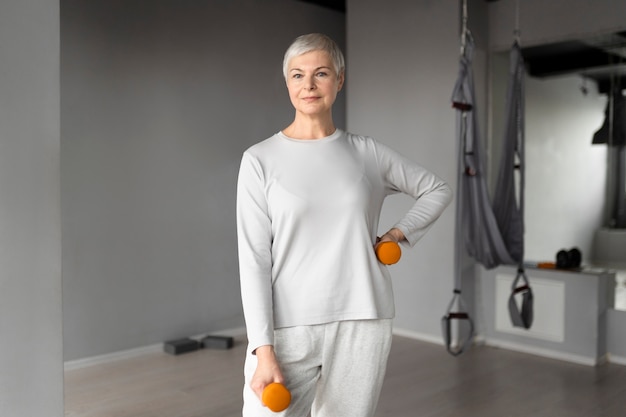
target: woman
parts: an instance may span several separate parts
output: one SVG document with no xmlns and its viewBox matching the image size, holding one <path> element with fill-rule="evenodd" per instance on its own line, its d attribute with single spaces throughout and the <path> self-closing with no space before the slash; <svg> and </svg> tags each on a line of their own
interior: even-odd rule
<svg viewBox="0 0 626 417">
<path fill-rule="evenodd" d="M 292 403 L 282 416 L 372 417 L 378 400 L 390 347 L 394 306 L 391 282 L 387 267 L 378 262 L 373 248 L 378 241 L 395 241 L 411 247 L 423 236 L 451 200 L 451 191 L 447 184 L 425 169 L 371 138 L 354 135 L 336 128 L 332 118 L 332 106 L 344 83 L 345 67 L 343 55 L 335 42 L 321 33 L 298 37 L 287 50 L 283 62 L 283 70 L 295 117 L 291 124 L 271 137 L 249 148 L 242 157 L 237 189 L 237 220 L 241 290 L 249 344 L 245 366 L 244 417 L 275 416 L 261 402 L 263 388 L 273 382 L 283 382 L 292 393 Z M 406 193 L 417 201 L 394 227 L 378 238 L 377 233 L 380 212 L 385 196 L 399 192 Z"/>
</svg>

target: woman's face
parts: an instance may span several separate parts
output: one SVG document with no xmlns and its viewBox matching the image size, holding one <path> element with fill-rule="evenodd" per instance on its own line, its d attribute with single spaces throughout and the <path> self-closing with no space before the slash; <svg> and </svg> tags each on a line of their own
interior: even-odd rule
<svg viewBox="0 0 626 417">
<path fill-rule="evenodd" d="M 341 90 L 344 80 L 344 73 L 337 74 L 328 52 L 315 50 L 292 58 L 288 66 L 286 83 L 291 101 L 297 112 L 312 116 L 329 113 L 336 98 L 337 93 Z"/>
</svg>

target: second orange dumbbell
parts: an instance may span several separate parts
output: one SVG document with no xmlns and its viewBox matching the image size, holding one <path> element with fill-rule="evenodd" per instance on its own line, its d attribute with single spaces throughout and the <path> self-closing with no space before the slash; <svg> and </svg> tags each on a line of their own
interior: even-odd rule
<svg viewBox="0 0 626 417">
<path fill-rule="evenodd" d="M 291 399 L 291 393 L 283 384 L 275 382 L 268 385 L 265 388 L 262 395 L 262 401 L 271 411 L 276 412 L 280 412 L 286 409 L 290 405 Z"/>
<path fill-rule="evenodd" d="M 401 250 L 399 244 L 395 242 L 391 241 L 384 241 L 378 243 L 375 247 L 376 256 L 380 262 L 386 265 L 391 265 L 396 263 L 400 260 L 401 256 Z"/>
</svg>

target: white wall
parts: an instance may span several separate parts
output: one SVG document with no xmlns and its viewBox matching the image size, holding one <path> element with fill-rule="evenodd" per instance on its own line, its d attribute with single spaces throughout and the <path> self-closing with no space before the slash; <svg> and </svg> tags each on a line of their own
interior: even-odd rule
<svg viewBox="0 0 626 417">
<path fill-rule="evenodd" d="M 526 250 L 527 258 L 539 260 L 553 260 L 557 250 L 579 245 L 586 260 L 591 257 L 594 231 L 602 222 L 603 197 L 606 161 L 602 159 L 607 150 L 602 147 L 589 145 L 594 131 L 600 126 L 606 98 L 599 96 L 591 84 L 589 96 L 580 95 L 581 82 L 575 75 L 557 78 L 527 81 L 526 125 L 527 161 Z M 490 46 L 492 50 L 508 49 L 515 20 L 515 5 L 520 4 L 520 25 L 522 46 L 526 46 L 580 39 L 626 29 L 626 0 L 600 0 L 596 1 L 578 0 L 545 2 L 540 0 L 502 0 L 489 5 Z M 623 333 L 625 315 L 621 312 L 610 310 L 607 316 L 608 351 L 623 358 L 626 346 L 619 335 Z M 496 125 L 497 112 L 491 121 Z"/>
<path fill-rule="evenodd" d="M 525 220 L 525 258 L 530 261 L 554 261 L 557 251 L 577 247 L 581 250 L 585 264 L 592 260 L 594 235 L 603 222 L 604 197 L 606 177 L 606 146 L 591 144 L 593 135 L 603 122 L 606 96 L 598 94 L 596 86 L 593 82 L 586 82 L 587 94 L 581 92 L 584 80 L 576 74 L 542 78 L 525 77 L 525 147 L 526 155 Z M 498 171 L 499 143 L 502 139 L 504 125 L 503 104 L 505 100 L 508 66 L 508 52 L 495 55 L 492 61 L 493 107 L 491 117 L 493 121 L 490 173 L 495 176 Z"/>
<path fill-rule="evenodd" d="M 526 179 L 528 183 L 526 197 L 526 258 L 532 260 L 555 260 L 555 255 L 559 249 L 569 249 L 575 246 L 581 250 L 585 261 L 591 261 L 594 235 L 603 222 L 606 169 L 606 146 L 592 144 L 593 133 L 603 124 L 606 96 L 598 94 L 594 85 L 589 85 L 587 96 L 581 92 L 582 79 L 578 76 L 573 75 L 550 79 L 526 79 Z"/>
<path fill-rule="evenodd" d="M 171 0 L 115 1 L 63 0 L 61 4 L 62 46 L 62 199 L 65 359 L 71 360 L 154 344 L 170 339 L 243 326 L 238 278 L 234 208 L 237 172 L 242 151 L 292 122 L 293 114 L 281 73 L 284 50 L 297 35 L 315 31 L 326 32 L 342 45 L 345 35 L 344 14 L 294 0 L 206 2 L 183 2 Z M 342 94 L 336 104 L 338 126 L 345 124 L 345 100 Z"/>
<path fill-rule="evenodd" d="M 0 128 L 0 416 L 34 416 L 61 417 L 63 413 L 61 290 L 61 239 L 59 189 L 59 6 L 57 1 L 46 0 L 18 1 L 0 1 Z"/>
<path fill-rule="evenodd" d="M 607 311 L 607 348 L 611 355 L 611 360 L 626 366 L 626 332 L 624 332 L 624 323 L 626 323 L 626 311 L 612 310 Z"/>
</svg>

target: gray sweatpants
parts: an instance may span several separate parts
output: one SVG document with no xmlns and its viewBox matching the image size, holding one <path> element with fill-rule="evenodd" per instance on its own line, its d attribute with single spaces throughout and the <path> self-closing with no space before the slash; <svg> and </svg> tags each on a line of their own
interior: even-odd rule
<svg viewBox="0 0 626 417">
<path fill-rule="evenodd" d="M 292 393 L 292 403 L 284 412 L 275 413 L 264 407 L 248 385 L 256 369 L 257 363 L 256 356 L 249 353 L 246 356 L 243 417 L 306 417 L 310 415 L 314 417 L 372 417 L 375 411 L 382 385 L 391 344 L 392 320 L 364 320 L 360 321 L 342 321 L 319 325 L 283 328 L 275 330 L 275 343 L 274 348 L 285 379 L 285 385 Z"/>
</svg>

